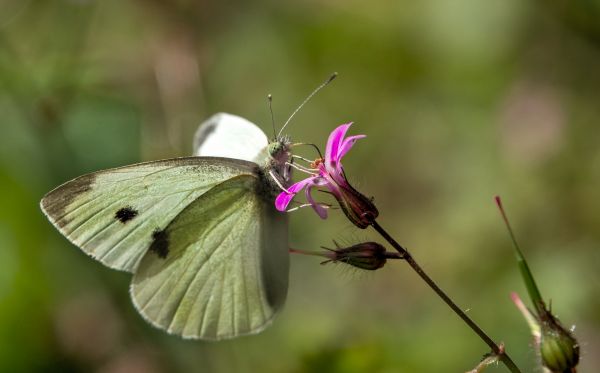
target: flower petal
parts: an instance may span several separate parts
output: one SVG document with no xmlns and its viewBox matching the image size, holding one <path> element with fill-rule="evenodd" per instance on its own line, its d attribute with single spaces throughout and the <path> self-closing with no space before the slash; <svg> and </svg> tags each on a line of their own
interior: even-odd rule
<svg viewBox="0 0 600 373">
<path fill-rule="evenodd" d="M 307 185 L 314 182 L 315 176 L 310 177 L 293 184 L 289 187 L 287 191 L 283 191 L 276 197 L 275 204 L 277 210 L 282 211 L 286 211 L 289 204 L 295 196 L 297 192 L 298 192 Z"/>
<path fill-rule="evenodd" d="M 326 182 L 325 184 L 330 191 L 335 195 L 339 195 L 339 190 L 338 190 L 340 186 L 346 186 L 347 184 L 341 163 L 338 163 L 334 165 L 328 164 L 330 165 L 319 164 L 319 174 Z"/>
<path fill-rule="evenodd" d="M 323 219 L 327 219 L 327 210 L 313 199 L 312 196 L 311 191 L 313 187 L 318 186 L 326 185 L 327 183 L 326 181 L 320 178 L 315 178 L 314 182 L 306 187 L 305 191 L 305 195 L 307 200 L 311 205 L 316 213 Z"/>
<path fill-rule="evenodd" d="M 325 160 L 326 163 L 337 163 L 338 159 L 337 157 L 339 150 L 340 146 L 347 131 L 352 123 L 342 124 L 332 131 L 329 137 L 326 145 Z"/>
<path fill-rule="evenodd" d="M 367 137 L 365 136 L 367 135 L 354 135 L 356 136 L 351 136 L 345 139 L 341 145 L 338 151 L 337 157 L 338 161 L 339 162 L 344 155 L 350 150 L 356 141 L 356 140 Z"/>
<path fill-rule="evenodd" d="M 276 198 L 275 201 L 275 206 L 278 211 L 286 212 L 287 207 L 293 198 L 294 198 L 295 194 L 289 194 L 285 192 L 281 192 Z"/>
</svg>

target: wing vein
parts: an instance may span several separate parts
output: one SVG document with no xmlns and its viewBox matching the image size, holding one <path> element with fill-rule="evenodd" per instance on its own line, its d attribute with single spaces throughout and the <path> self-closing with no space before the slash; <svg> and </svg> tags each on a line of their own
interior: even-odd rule
<svg viewBox="0 0 600 373">
<path fill-rule="evenodd" d="M 68 211 L 66 212 L 56 219 L 56 221 L 60 221 L 66 218 L 67 216 L 72 214 L 79 210 L 79 209 L 96 200 L 101 197 L 102 197 L 102 194 L 98 194 L 98 195 L 89 200 L 84 202 L 73 209 L 74 210 Z"/>
<path fill-rule="evenodd" d="M 88 217 L 84 219 L 80 222 L 74 227 L 71 230 L 67 235 L 68 236 L 74 236 L 76 231 L 81 228 L 92 219 L 100 214 L 104 211 L 109 207 L 111 207 L 114 203 L 110 204 L 110 205 L 103 207 L 99 210 L 93 213 Z"/>
<path fill-rule="evenodd" d="M 200 269 L 198 270 L 189 283 L 186 288 L 183 295 L 181 297 L 178 304 L 177 308 L 178 310 L 184 298 L 186 298 L 191 286 L 197 279 L 199 274 L 206 268 L 205 264 L 211 260 L 213 254 L 218 250 L 228 237 L 227 234 L 221 241 L 211 252 L 205 253 L 208 254 L 204 262 Z M 187 324 L 189 320 L 190 313 L 187 314 L 184 325 L 188 325 Z M 221 219 L 217 225 L 225 220 L 230 215 L 227 215 Z M 175 288 L 178 286 L 181 281 L 181 276 L 177 281 Z M 192 261 L 186 266 L 186 273 Z M 162 306 L 161 309 L 162 312 Z"/>
<path fill-rule="evenodd" d="M 248 288 L 246 282 L 247 281 L 242 281 L 242 284 L 244 300 L 246 316 L 246 323 L 248 328 L 251 328 L 252 325 L 250 311 L 250 307 L 248 297 Z M 241 275 L 244 280 L 245 280 L 246 276 L 244 265 L 245 264 L 243 260 L 239 261 Z"/>
<path fill-rule="evenodd" d="M 237 333 L 236 316 L 235 318 L 236 313 L 235 302 L 235 283 L 234 281 L 230 281 L 231 286 L 230 305 L 231 305 L 230 314 L 231 329 L 232 329 L 234 334 Z M 231 264 L 229 264 L 226 269 L 226 272 L 225 277 L 229 277 L 228 276 L 230 272 L 230 268 Z"/>
<path fill-rule="evenodd" d="M 217 329 L 217 337 L 218 339 L 219 329 L 219 324 L 222 316 L 223 310 L 222 311 L 223 297 L 223 291 L 217 291 L 219 303 L 217 308 L 218 310 L 215 324 Z M 221 286 L 221 290 L 223 290 L 223 286 L 225 278 L 225 267 L 224 264 L 221 270 L 221 280 L 219 284 Z"/>
<path fill-rule="evenodd" d="M 168 282 L 169 281 L 165 281 L 150 298 L 146 303 L 140 310 L 144 310 Z M 176 282 L 171 289 L 176 289 L 180 284 L 182 280 L 183 276 L 180 276 L 176 281 Z M 186 273 L 193 262 L 193 260 L 191 260 L 186 263 L 185 270 L 181 273 Z M 183 295 L 182 295 L 177 308 L 178 309 L 181 302 L 185 297 L 190 285 L 188 285 Z M 205 261 L 206 264 L 209 261 L 216 249 L 211 252 L 206 254 L 208 255 Z M 201 267 L 200 269 L 194 276 L 190 282 L 190 284 L 195 281 L 198 275 L 203 268 Z M 158 314 L 160 314 L 165 306 L 168 302 L 163 302 L 159 310 Z M 170 294 L 169 298 L 176 294 L 174 292 Z M 217 248 L 220 246 L 219 244 Z"/>
<path fill-rule="evenodd" d="M 262 279 L 260 271 L 262 269 L 260 268 L 261 264 L 259 260 L 257 264 L 254 267 L 257 281 L 255 281 L 257 287 L 258 293 L 259 294 L 261 294 Z M 262 317 L 262 322 L 264 322 L 266 318 L 266 312 L 265 312 L 263 299 L 260 299 L 259 303 L 260 305 L 260 309 Z M 256 256 L 252 259 L 256 261 Z"/>
<path fill-rule="evenodd" d="M 101 229 L 99 230 L 89 237 L 84 241 L 80 243 L 77 244 L 82 247 L 86 246 L 90 241 L 99 236 L 100 234 L 104 232 L 110 227 L 118 221 L 118 220 L 113 219 Z"/>
</svg>

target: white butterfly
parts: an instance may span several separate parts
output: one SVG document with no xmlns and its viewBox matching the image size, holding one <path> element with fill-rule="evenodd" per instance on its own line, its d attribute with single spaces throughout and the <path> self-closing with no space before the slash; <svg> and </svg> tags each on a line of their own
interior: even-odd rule
<svg viewBox="0 0 600 373">
<path fill-rule="evenodd" d="M 257 333 L 267 327 L 286 300 L 289 264 L 286 215 L 275 210 L 273 200 L 282 187 L 290 185 L 290 141 L 280 136 L 271 143 L 258 127 L 241 117 L 222 113 L 213 116 L 200 126 L 194 140 L 194 157 L 170 159 L 143 163 L 91 173 L 67 182 L 47 194 L 41 201 L 41 208 L 55 227 L 73 243 L 95 259 L 112 268 L 134 273 L 130 289 L 133 304 L 146 320 L 167 332 L 189 338 L 216 340 Z"/>
</svg>

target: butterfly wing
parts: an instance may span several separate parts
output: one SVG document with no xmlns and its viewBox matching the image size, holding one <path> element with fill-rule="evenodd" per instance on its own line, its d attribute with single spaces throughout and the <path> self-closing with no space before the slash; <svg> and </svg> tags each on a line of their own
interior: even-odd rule
<svg viewBox="0 0 600 373">
<path fill-rule="evenodd" d="M 261 164 L 267 157 L 266 149 L 268 145 L 268 140 L 263 131 L 254 124 L 247 120 L 238 116 L 225 113 L 219 113 L 214 115 L 201 124 L 196 133 L 194 139 L 194 155 L 201 156 L 212 156 L 223 157 L 246 160 Z"/>
<path fill-rule="evenodd" d="M 171 333 L 190 338 L 216 340 L 257 333 L 267 326 L 286 299 L 289 265 L 286 216 L 275 211 L 272 201 L 256 192 L 260 182 L 256 176 L 242 175 L 225 181 L 200 196 L 190 204 L 161 232 L 143 257 L 133 279 L 130 291 L 138 311 L 152 324 Z"/>
<path fill-rule="evenodd" d="M 41 201 L 41 208 L 55 227 L 73 243 L 95 259 L 114 269 L 133 272 L 143 254 L 148 250 L 157 232 L 164 228 L 188 205 L 212 188 L 226 180 L 241 175 L 255 175 L 257 165 L 250 162 L 221 158 L 210 158 L 190 157 L 143 163 L 97 172 L 79 177 L 60 186 L 47 194 Z"/>
</svg>

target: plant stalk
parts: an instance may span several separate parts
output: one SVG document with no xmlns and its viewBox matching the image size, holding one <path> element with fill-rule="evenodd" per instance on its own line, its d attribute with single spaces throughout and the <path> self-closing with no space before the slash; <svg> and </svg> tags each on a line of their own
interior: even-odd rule
<svg viewBox="0 0 600 373">
<path fill-rule="evenodd" d="M 531 300 L 534 305 L 538 315 L 542 315 L 546 313 L 546 307 L 538 287 L 518 243 L 502 204 L 501 198 L 496 195 L 495 201 L 503 219 L 513 244 L 518 267 L 524 281 Z"/>
<path fill-rule="evenodd" d="M 406 249 L 399 244 L 374 220 L 372 227 L 398 251 L 402 259 L 405 259 L 410 266 L 441 299 L 491 348 L 494 353 L 512 373 L 522 373 L 516 365 L 505 351 L 492 340 L 474 321 L 470 319 L 434 281 L 429 277 Z"/>
</svg>

